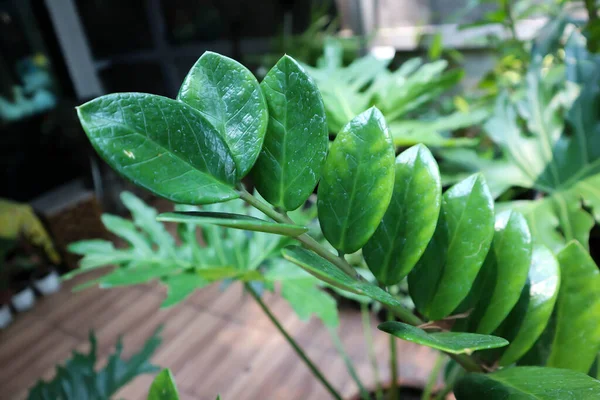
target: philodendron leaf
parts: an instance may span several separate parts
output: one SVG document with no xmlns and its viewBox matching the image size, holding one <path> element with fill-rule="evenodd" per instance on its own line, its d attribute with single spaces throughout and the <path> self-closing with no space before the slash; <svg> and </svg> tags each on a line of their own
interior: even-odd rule
<svg viewBox="0 0 600 400">
<path fill-rule="evenodd" d="M 179 400 L 179 394 L 176 385 L 174 377 L 169 369 L 164 369 L 157 375 L 153 381 L 148 394 L 147 400 Z"/>
<path fill-rule="evenodd" d="M 237 180 L 236 164 L 227 145 L 218 132 L 202 114 L 188 105 L 165 97 L 138 93 L 121 93 L 102 96 L 78 107 L 77 111 L 81 123 L 95 149 L 111 166 L 134 183 L 174 202 L 190 204 L 204 204 L 224 201 L 239 197 L 233 187 Z"/>
<path fill-rule="evenodd" d="M 390 204 L 379 226 L 371 238 L 363 248 L 363 254 L 370 269 L 374 274 L 379 282 L 387 286 L 399 283 L 412 269 L 425 250 L 435 230 L 441 206 L 441 182 L 437 164 L 430 151 L 424 145 L 416 145 L 403 152 L 396 158 L 394 190 Z"/>
<path fill-rule="evenodd" d="M 294 210 L 304 203 L 313 191 L 320 177 L 328 146 L 328 132 L 323 103 L 320 93 L 312 80 L 295 60 L 285 55 L 268 73 L 260 85 L 268 105 L 269 121 L 263 147 L 253 170 L 253 179 L 259 193 L 272 205 L 288 210 Z"/>
<path fill-rule="evenodd" d="M 561 273 L 561 284 L 556 307 L 556 329 L 547 365 L 553 367 L 566 368 L 583 372 L 588 372 L 600 348 L 600 286 L 600 271 L 588 253 L 579 242 L 573 241 L 566 246 L 558 255 Z"/>
<path fill-rule="evenodd" d="M 211 52 L 205 52 L 192 67 L 185 79 L 181 87 L 177 98 L 201 112 L 204 117 L 214 126 L 228 145 L 237 167 L 238 179 L 246 175 L 254 164 L 260 152 L 263 143 L 268 120 L 267 105 L 259 85 L 253 74 L 245 67 L 233 59 Z"/>
<path fill-rule="evenodd" d="M 383 115 L 375 108 L 371 108 L 351 120 L 338 134 L 332 145 L 323 171 L 323 175 L 318 190 L 318 216 L 324 236 L 336 249 L 345 253 L 352 253 L 363 247 L 375 231 L 385 213 L 391 198 L 394 186 L 394 148 Z"/>
<path fill-rule="evenodd" d="M 480 271 L 481 276 L 478 280 L 482 287 L 478 289 L 481 295 L 472 305 L 474 309 L 467 321 L 470 327 L 469 331 L 485 334 L 490 334 L 499 326 L 518 301 L 527 279 L 532 257 L 532 240 L 526 220 L 521 214 L 513 211 L 508 211 L 499 214 L 496 218 L 494 237 L 490 251 Z"/>
<path fill-rule="evenodd" d="M 494 213 L 492 196 L 482 175 L 475 174 L 451 187 L 443 196 L 441 213 L 434 235 L 422 257 L 408 276 L 410 294 L 418 309 L 431 320 L 441 319 L 451 314 L 468 294 L 489 250 L 494 232 Z"/>
<path fill-rule="evenodd" d="M 508 399 L 523 400 L 591 400 L 600 398 L 600 382 L 582 373 L 564 369 L 537 367 L 515 367 L 501 370 L 490 374 L 472 373 L 468 374 L 457 382 L 454 391 L 457 400 L 504 400 Z"/>
<path fill-rule="evenodd" d="M 522 295 L 527 299 L 523 303 L 519 302 L 511 312 L 503 324 L 517 333 L 502 335 L 511 342 L 499 361 L 499 365 L 507 366 L 517 361 L 531 348 L 542 333 L 549 321 L 558 295 L 560 283 L 560 274 L 558 262 L 550 250 L 544 246 L 534 246 L 533 250 L 531 266 L 528 273 L 528 280 Z"/>
<path fill-rule="evenodd" d="M 161 308 L 167 308 L 178 304 L 184 300 L 197 289 L 207 286 L 210 282 L 198 275 L 192 272 L 185 272 L 175 275 L 171 275 L 161 279 L 167 287 L 167 296 L 161 305 Z"/>
<path fill-rule="evenodd" d="M 281 250 L 284 258 L 298 265 L 314 276 L 327 283 L 338 288 L 369 297 L 370 298 L 393 307 L 402 307 L 402 303 L 386 292 L 377 286 L 365 281 L 360 281 L 349 276 L 332 264 L 311 251 L 298 246 L 289 246 Z"/>
<path fill-rule="evenodd" d="M 470 333 L 448 332 L 436 332 L 430 333 L 416 327 L 401 322 L 393 321 L 388 321 L 379 325 L 378 329 L 404 340 L 419 344 L 454 354 L 470 354 L 474 351 L 502 347 L 508 345 L 508 341 L 502 338 L 495 336 Z"/>
<path fill-rule="evenodd" d="M 172 212 L 160 214 L 157 219 L 160 221 L 196 224 L 201 225 L 215 225 L 232 228 L 246 230 L 270 233 L 294 237 L 302 234 L 308 231 L 308 228 L 302 226 L 272 222 L 253 217 L 247 215 L 218 212 L 183 211 L 179 212 Z"/>
</svg>

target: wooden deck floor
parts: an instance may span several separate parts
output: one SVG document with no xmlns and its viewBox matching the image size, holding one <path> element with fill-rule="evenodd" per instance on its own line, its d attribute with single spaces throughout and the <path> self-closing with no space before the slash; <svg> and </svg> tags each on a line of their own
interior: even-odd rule
<svg viewBox="0 0 600 400">
<path fill-rule="evenodd" d="M 66 284 L 60 292 L 41 300 L 32 311 L 19 315 L 8 329 L 0 332 L 0 399 L 24 399 L 28 390 L 40 377 L 47 379 L 54 375 L 54 366 L 68 358 L 72 349 L 86 349 L 88 332 L 93 328 L 97 333 L 100 360 L 105 360 L 120 334 L 124 334 L 125 357 L 135 352 L 158 325 L 164 324 L 163 341 L 153 359 L 154 364 L 172 369 L 183 399 L 214 400 L 218 393 L 223 400 L 325 399 L 329 397 L 251 298 L 243 295 L 241 285 L 237 284 L 221 293 L 217 284 L 198 291 L 182 304 L 167 310 L 158 310 L 165 293 L 159 285 L 142 285 L 131 288 L 104 290 L 95 288 L 76 293 L 70 291 L 77 280 Z M 352 396 L 357 388 L 346 372 L 342 359 L 338 356 L 326 330 L 317 319 L 301 322 L 277 294 L 266 294 L 265 299 L 286 327 L 344 396 Z M 342 311 L 340 331 L 344 345 L 357 365 L 358 372 L 368 386 L 374 383 L 364 343 L 360 313 L 353 310 Z M 400 372 L 403 380 L 423 383 L 434 354 L 426 348 L 399 342 Z M 145 400 L 152 377 L 147 375 L 137 379 L 118 393 L 116 399 Z M 387 380 L 387 335 L 373 329 L 382 377 Z"/>
</svg>

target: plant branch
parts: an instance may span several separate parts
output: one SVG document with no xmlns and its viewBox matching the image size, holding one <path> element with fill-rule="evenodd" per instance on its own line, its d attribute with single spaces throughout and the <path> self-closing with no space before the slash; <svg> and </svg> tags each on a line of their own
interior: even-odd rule
<svg viewBox="0 0 600 400">
<path fill-rule="evenodd" d="M 371 328 L 370 314 L 368 308 L 368 304 L 362 302 L 360 303 L 361 309 L 361 313 L 363 328 L 363 332 L 365 340 L 367 346 L 369 361 L 370 361 L 376 386 L 376 392 L 375 394 L 376 400 L 383 400 L 383 390 L 381 386 L 381 382 L 379 373 L 379 369 L 373 343 Z"/>
<path fill-rule="evenodd" d="M 389 395 L 390 400 L 398 400 L 399 398 L 398 376 L 397 355 L 397 348 L 396 337 L 393 335 L 389 335 L 390 353 L 390 370 L 391 378 L 390 397 Z M 388 313 L 388 321 L 393 321 L 395 318 L 390 310 Z"/>
<path fill-rule="evenodd" d="M 436 382 L 441 370 L 444 365 L 445 356 L 442 354 L 438 354 L 435 364 L 429 375 L 427 383 L 422 393 L 421 400 L 430 400 Z"/>
<path fill-rule="evenodd" d="M 369 392 L 366 390 L 355 368 L 351 359 L 345 349 L 336 328 L 328 327 L 328 331 L 336 349 L 343 360 L 350 375 L 353 379 L 357 385 L 361 394 L 361 398 L 364 400 L 369 400 L 370 398 Z"/>
<path fill-rule="evenodd" d="M 245 284 L 245 287 L 263 311 L 300 357 L 318 380 L 322 383 L 335 400 L 342 400 L 341 396 L 329 382 L 318 368 L 308 357 L 296 342 L 288 333 L 275 316 L 271 312 L 266 304 L 262 300 L 260 297 L 249 284 Z"/>
<path fill-rule="evenodd" d="M 294 238 L 306 247 L 333 264 L 348 275 L 360 281 L 364 281 L 361 275 L 343 258 L 333 253 L 306 233 Z M 289 217 L 278 212 L 268 204 L 258 199 L 248 192 L 240 185 L 237 190 L 240 194 L 240 198 L 266 215 L 278 223 L 295 224 Z M 422 320 L 405 307 L 382 304 L 385 308 L 393 313 L 398 318 L 405 322 L 414 326 L 418 326 L 424 324 Z M 463 355 L 459 355 L 447 354 L 451 357 L 468 371 L 475 372 L 481 372 L 482 368 L 472 359 Z"/>
</svg>

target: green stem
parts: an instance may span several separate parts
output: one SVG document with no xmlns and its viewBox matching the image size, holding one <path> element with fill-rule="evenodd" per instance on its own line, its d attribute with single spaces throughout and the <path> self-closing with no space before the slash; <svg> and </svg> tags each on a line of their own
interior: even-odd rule
<svg viewBox="0 0 600 400">
<path fill-rule="evenodd" d="M 348 275 L 360 281 L 364 281 L 361 275 L 343 258 L 336 255 L 323 246 L 306 233 L 294 238 L 302 243 L 306 247 L 333 264 Z M 275 210 L 268 204 L 256 198 L 241 186 L 241 185 L 237 188 L 241 198 L 249 204 L 277 222 L 282 223 L 291 224 L 295 223 L 286 215 L 283 215 Z M 423 324 L 424 322 L 409 310 L 400 306 L 394 306 L 381 304 L 387 309 L 404 322 L 416 326 Z M 481 372 L 481 367 L 470 358 L 460 355 L 456 355 L 448 354 L 460 364 L 468 371 Z"/>
<path fill-rule="evenodd" d="M 516 23 L 513 16 L 511 4 L 511 0 L 505 0 L 504 5 L 505 3 L 505 12 L 509 29 L 514 40 L 518 42 L 518 37 L 516 29 Z"/>
<path fill-rule="evenodd" d="M 369 360 L 371 365 L 376 386 L 376 400 L 383 400 L 383 390 L 381 384 L 377 359 L 374 348 L 373 337 L 372 339 L 371 323 L 370 312 L 369 314 L 368 304 L 361 302 L 361 314 L 362 318 L 363 330 L 365 341 L 367 345 L 368 353 Z"/>
<path fill-rule="evenodd" d="M 364 400 L 369 400 L 370 398 L 368 391 L 365 388 L 355 368 L 351 359 L 345 350 L 345 349 L 337 331 L 335 328 L 328 328 L 329 333 L 333 343 L 340 356 L 341 356 L 350 375 L 357 385 L 361 394 L 361 398 Z"/>
<path fill-rule="evenodd" d="M 307 234 L 306 233 L 294 238 L 303 244 L 309 249 L 338 267 L 344 272 L 350 276 L 359 279 L 363 279 L 346 261 L 346 260 L 335 255 Z M 256 208 L 277 222 L 289 224 L 294 222 L 290 218 L 277 212 L 269 205 L 257 199 L 244 189 L 239 188 L 240 198 Z"/>
<path fill-rule="evenodd" d="M 461 376 L 462 372 L 459 368 L 453 368 L 450 373 L 446 381 L 444 388 L 439 392 L 437 394 L 434 400 L 444 400 L 447 396 L 453 389 L 457 378 Z"/>
<path fill-rule="evenodd" d="M 433 368 L 430 374 L 426 385 L 422 394 L 421 400 L 431 400 L 431 396 L 438 377 L 441 370 L 444 364 L 445 356 L 440 353 L 437 358 Z"/>
<path fill-rule="evenodd" d="M 397 359 L 397 344 L 396 338 L 393 334 L 389 336 L 390 352 L 390 370 L 391 378 L 390 397 L 389 395 L 390 400 L 398 400 L 399 398 L 398 376 Z M 395 321 L 394 315 L 390 312 L 388 312 L 388 321 Z"/>
<path fill-rule="evenodd" d="M 244 284 L 247 290 L 258 304 L 263 311 L 300 357 L 311 371 L 316 378 L 320 381 L 332 396 L 335 400 L 342 400 L 342 397 L 328 381 L 318 368 L 308 357 L 292 337 L 287 332 L 260 297 L 249 284 Z"/>
</svg>

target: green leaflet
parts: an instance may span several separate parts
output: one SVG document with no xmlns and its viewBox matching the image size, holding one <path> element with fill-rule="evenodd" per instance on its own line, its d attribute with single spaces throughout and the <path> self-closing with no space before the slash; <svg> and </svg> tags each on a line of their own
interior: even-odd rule
<svg viewBox="0 0 600 400">
<path fill-rule="evenodd" d="M 246 215 L 218 212 L 212 212 L 190 211 L 184 212 L 176 212 L 164 213 L 158 216 L 158 221 L 170 222 L 187 223 L 201 225 L 213 224 L 225 227 L 276 234 L 295 237 L 308 231 L 308 228 L 296 225 L 271 222 Z"/>
<path fill-rule="evenodd" d="M 321 280 L 331 285 L 350 292 L 366 296 L 370 298 L 393 307 L 403 306 L 400 302 L 388 293 L 376 286 L 365 281 L 359 281 L 350 277 L 329 262 L 310 251 L 298 246 L 288 246 L 282 250 L 284 258 L 298 265 L 311 274 Z"/>
<path fill-rule="evenodd" d="M 325 238 L 337 249 L 345 253 L 355 252 L 365 244 L 375 231 L 386 211 L 394 189 L 394 151 L 386 125 L 382 115 L 376 108 L 371 108 L 353 119 L 340 131 L 332 145 L 323 171 L 323 175 L 318 190 L 318 217 Z"/>
<path fill-rule="evenodd" d="M 483 334 L 490 334 L 499 326 L 518 301 L 527 279 L 532 257 L 532 239 L 525 218 L 520 214 L 513 211 L 507 211 L 497 215 L 496 219 L 494 236 L 491 248 L 481 269 L 477 281 L 481 286 L 478 290 L 481 295 L 477 298 L 473 298 L 474 303 L 470 305 L 474 309 L 467 321 L 471 330 Z"/>
<path fill-rule="evenodd" d="M 135 93 L 121 93 L 102 96 L 77 108 L 77 112 L 81 123 L 95 149 L 113 168 L 136 184 L 174 202 L 193 204 L 203 204 L 224 201 L 239 197 L 233 188 L 237 180 L 236 166 L 228 147 L 216 129 L 197 111 L 181 102 L 155 95 Z"/>
<path fill-rule="evenodd" d="M 570 242 L 558 255 L 561 273 L 561 286 L 557 302 L 556 329 L 547 365 L 552 367 L 567 368 L 587 373 L 600 349 L 600 304 L 600 272 L 587 251 L 577 242 Z"/>
<path fill-rule="evenodd" d="M 543 246 L 534 246 L 531 264 L 528 275 L 528 280 L 522 295 L 526 300 L 522 305 L 520 300 L 502 325 L 513 331 L 507 335 L 500 334 L 511 342 L 500 359 L 499 364 L 503 366 L 507 366 L 515 362 L 529 350 L 540 336 L 548 323 L 558 295 L 560 283 L 560 272 L 558 262 L 550 250 Z"/>
<path fill-rule="evenodd" d="M 116 235 L 121 237 L 134 247 L 136 252 L 140 254 L 151 254 L 152 250 L 151 245 L 146 237 L 141 232 L 137 230 L 135 225 L 131 221 L 115 215 L 102 214 L 101 219 L 106 229 Z"/>
<path fill-rule="evenodd" d="M 457 400 L 504 400 L 509 399 L 522 400 L 592 400 L 600 398 L 600 382 L 582 373 L 563 369 L 536 367 L 515 367 L 501 370 L 490 374 L 472 373 L 468 374 L 457 382 L 454 392 Z"/>
<path fill-rule="evenodd" d="M 454 354 L 470 354 L 474 351 L 502 347 L 508 345 L 508 341 L 502 338 L 494 336 L 470 333 L 446 332 L 439 332 L 429 333 L 421 329 L 401 322 L 389 321 L 379 325 L 378 329 L 388 333 L 401 339 Z"/>
<path fill-rule="evenodd" d="M 288 56 L 284 56 L 269 72 L 260 85 L 267 102 L 269 117 L 269 121 L 263 147 L 253 170 L 253 179 L 259 193 L 271 204 L 289 211 L 297 208 L 304 203 L 313 191 L 320 177 L 328 146 L 328 134 L 324 106 L 319 92 L 312 80 L 297 62 Z"/>
<path fill-rule="evenodd" d="M 177 98 L 196 109 L 214 126 L 228 145 L 237 167 L 238 180 L 244 177 L 251 169 L 260 153 L 266 131 L 268 119 L 267 105 L 259 85 L 254 76 L 248 69 L 233 59 L 211 52 L 205 52 L 193 66 L 184 80 Z"/>
<path fill-rule="evenodd" d="M 150 388 L 147 400 L 179 400 L 179 394 L 176 386 L 174 377 L 169 369 L 163 369 L 154 379 Z"/>
<path fill-rule="evenodd" d="M 494 232 L 494 217 L 493 200 L 483 176 L 476 174 L 451 187 L 443 196 L 441 213 L 434 235 L 422 257 L 408 276 L 410 294 L 418 309 L 431 320 L 441 319 L 451 314 L 468 294 L 489 250 Z"/>
<path fill-rule="evenodd" d="M 399 283 L 412 269 L 425 250 L 435 230 L 441 206 L 441 183 L 437 164 L 430 151 L 424 145 L 417 145 L 405 151 L 396 158 L 395 171 L 395 180 L 392 198 L 385 214 L 376 231 L 363 248 L 363 254 L 370 269 L 374 274 L 379 282 L 387 286 Z"/>
</svg>

